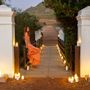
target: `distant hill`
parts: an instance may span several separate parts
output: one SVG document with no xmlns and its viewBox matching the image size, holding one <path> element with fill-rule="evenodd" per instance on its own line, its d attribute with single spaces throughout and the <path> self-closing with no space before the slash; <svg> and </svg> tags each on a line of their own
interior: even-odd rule
<svg viewBox="0 0 90 90">
<path fill-rule="evenodd" d="M 45 3 L 41 3 L 39 4 L 35 7 L 31 7 L 24 11 L 27 12 L 32 15 L 36 15 L 39 19 L 55 19 L 56 18 L 55 15 L 54 11 L 51 9 L 45 7 L 44 4 Z"/>
</svg>

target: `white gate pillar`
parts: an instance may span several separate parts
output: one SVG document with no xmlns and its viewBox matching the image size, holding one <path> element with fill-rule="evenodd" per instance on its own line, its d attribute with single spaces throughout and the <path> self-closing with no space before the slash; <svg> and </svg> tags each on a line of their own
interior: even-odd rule
<svg viewBox="0 0 90 90">
<path fill-rule="evenodd" d="M 83 77 L 86 75 L 89 75 L 90 73 L 90 6 L 87 6 L 87 7 L 79 11 L 77 18 L 78 22 L 78 37 L 77 46 L 80 46 L 80 76 Z"/>
<path fill-rule="evenodd" d="M 15 29 L 14 25 L 15 27 L 14 18 L 14 12 L 11 10 L 12 9 L 4 5 L 0 5 L 0 71 L 2 74 L 6 74 L 10 77 L 13 77 L 14 75 L 14 49 L 13 45 L 15 45 L 15 30 L 13 29 Z"/>
</svg>

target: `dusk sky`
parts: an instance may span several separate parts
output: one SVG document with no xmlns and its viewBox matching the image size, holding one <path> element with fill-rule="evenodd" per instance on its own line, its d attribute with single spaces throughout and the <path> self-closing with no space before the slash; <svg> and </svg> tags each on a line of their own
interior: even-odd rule
<svg viewBox="0 0 90 90">
<path fill-rule="evenodd" d="M 24 10 L 32 6 L 35 6 L 41 2 L 45 0 L 7 0 L 5 1 L 13 7 L 19 8 L 23 10 Z"/>
</svg>

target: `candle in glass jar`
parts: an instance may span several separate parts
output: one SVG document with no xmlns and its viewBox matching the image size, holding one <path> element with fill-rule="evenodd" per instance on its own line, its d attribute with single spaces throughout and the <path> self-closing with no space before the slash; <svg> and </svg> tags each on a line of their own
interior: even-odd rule
<svg viewBox="0 0 90 90">
<path fill-rule="evenodd" d="M 0 73 L 0 77 L 2 77 L 3 76 L 1 71 Z"/>
<path fill-rule="evenodd" d="M 66 60 L 63 61 L 64 65 L 66 64 Z"/>
<path fill-rule="evenodd" d="M 72 76 L 68 78 L 68 80 L 70 83 L 74 83 L 74 77 Z"/>
<path fill-rule="evenodd" d="M 29 70 L 29 66 L 27 66 L 27 70 Z"/>
<path fill-rule="evenodd" d="M 20 73 L 16 73 L 15 75 L 15 79 L 18 80 L 20 79 Z"/>
<path fill-rule="evenodd" d="M 24 80 L 24 76 L 22 74 L 21 79 Z"/>
<path fill-rule="evenodd" d="M 66 66 L 66 71 L 68 71 L 68 66 Z"/>
<path fill-rule="evenodd" d="M 63 59 L 63 56 L 61 56 L 61 59 Z"/>
<path fill-rule="evenodd" d="M 79 78 L 77 74 L 74 75 L 75 82 L 79 82 Z"/>
<path fill-rule="evenodd" d="M 16 42 L 15 46 L 18 47 L 18 42 Z"/>
</svg>

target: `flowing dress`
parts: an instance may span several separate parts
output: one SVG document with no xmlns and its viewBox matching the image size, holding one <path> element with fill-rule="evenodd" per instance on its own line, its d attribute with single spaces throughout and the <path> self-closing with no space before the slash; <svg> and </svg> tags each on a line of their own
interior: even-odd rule
<svg viewBox="0 0 90 90">
<path fill-rule="evenodd" d="M 24 35 L 24 36 L 26 47 L 28 50 L 28 55 L 27 53 L 29 61 L 32 65 L 36 66 L 40 64 L 40 49 L 36 47 L 33 46 L 30 42 L 30 37 L 26 31 Z"/>
</svg>

